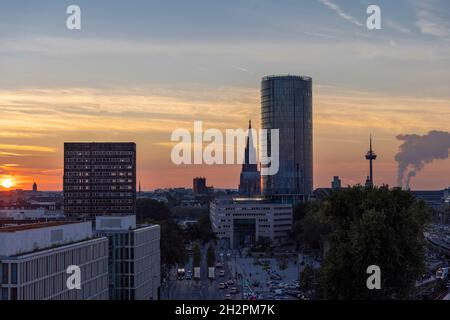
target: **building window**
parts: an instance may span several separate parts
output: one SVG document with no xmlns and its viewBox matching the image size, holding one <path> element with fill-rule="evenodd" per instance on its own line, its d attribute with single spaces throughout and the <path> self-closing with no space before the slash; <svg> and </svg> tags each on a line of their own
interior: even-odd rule
<svg viewBox="0 0 450 320">
<path fill-rule="evenodd" d="M 8 264 L 4 264 L 6 263 L 2 264 L 2 283 L 4 284 L 8 284 L 9 282 L 9 275 Z"/>
<path fill-rule="evenodd" d="M 7 300 L 9 299 L 8 294 L 8 289 L 6 288 L 2 288 L 1 291 L 1 299 L 3 300 Z"/>
<path fill-rule="evenodd" d="M 11 288 L 11 298 L 9 299 L 13 300 L 17 300 L 17 288 Z"/>
<path fill-rule="evenodd" d="M 18 279 L 16 278 L 18 278 L 17 271 L 17 265 L 18 264 L 14 263 L 12 264 L 11 265 L 11 283 L 13 284 L 17 284 Z"/>
</svg>

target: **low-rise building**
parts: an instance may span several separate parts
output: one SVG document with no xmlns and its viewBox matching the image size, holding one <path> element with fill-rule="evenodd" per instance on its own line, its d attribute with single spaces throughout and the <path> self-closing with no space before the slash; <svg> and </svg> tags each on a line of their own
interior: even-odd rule
<svg viewBox="0 0 450 320">
<path fill-rule="evenodd" d="M 136 216 L 96 216 L 96 232 L 98 236 L 105 236 L 109 238 L 109 250 L 110 254 L 109 259 L 109 296 L 111 300 L 156 300 L 159 298 L 160 278 L 160 229 L 159 225 L 136 225 Z"/>
<path fill-rule="evenodd" d="M 429 206 L 435 209 L 439 209 L 443 207 L 445 205 L 445 201 L 446 199 L 445 194 L 446 190 L 413 190 L 412 193 L 417 199 L 422 200 Z"/>
<path fill-rule="evenodd" d="M 212 228 L 218 238 L 227 241 L 231 249 L 246 247 L 256 244 L 261 237 L 270 238 L 275 246 L 281 244 L 287 239 L 292 229 L 293 221 L 293 209 L 291 204 L 272 203 L 262 198 L 223 198 L 212 201 L 210 205 L 210 216 Z"/>
<path fill-rule="evenodd" d="M 5 220 L 0 222 L 0 300 L 108 300 L 108 238 L 93 238 L 91 222 L 72 222 L 64 221 L 42 222 L 22 222 Z M 69 287 L 66 282 L 72 274 L 67 272 L 70 266 L 80 267 L 80 285 L 79 289 Z"/>
<path fill-rule="evenodd" d="M 35 219 L 60 219 L 64 218 L 63 210 L 55 210 L 49 209 L 45 207 L 28 206 L 18 207 L 8 207 L 0 207 L 0 219 L 15 219 L 19 220 L 30 219 L 34 220 Z"/>
</svg>

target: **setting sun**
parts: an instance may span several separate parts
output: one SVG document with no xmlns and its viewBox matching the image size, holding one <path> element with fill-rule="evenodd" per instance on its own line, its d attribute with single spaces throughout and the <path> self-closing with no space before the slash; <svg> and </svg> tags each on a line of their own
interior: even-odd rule
<svg viewBox="0 0 450 320">
<path fill-rule="evenodd" d="M 13 181 L 10 179 L 4 179 L 1 184 L 1 186 L 5 188 L 9 188 L 13 186 Z"/>
</svg>

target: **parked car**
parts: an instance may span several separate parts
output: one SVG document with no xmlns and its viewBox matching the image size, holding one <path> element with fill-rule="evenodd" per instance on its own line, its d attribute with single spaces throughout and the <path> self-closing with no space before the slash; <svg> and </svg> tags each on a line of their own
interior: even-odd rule
<svg viewBox="0 0 450 320">
<path fill-rule="evenodd" d="M 220 270 L 219 272 L 219 276 L 222 277 L 226 276 L 225 275 L 225 271 L 224 270 Z"/>
<path fill-rule="evenodd" d="M 258 280 L 254 280 L 252 283 L 252 286 L 257 287 L 259 287 L 260 283 Z"/>
<path fill-rule="evenodd" d="M 236 287 L 232 287 L 230 290 L 230 294 L 235 294 L 239 292 L 239 291 Z"/>
<path fill-rule="evenodd" d="M 289 295 L 293 297 L 298 297 L 299 293 L 299 291 L 297 290 L 287 290 L 285 291 L 287 295 Z"/>
<path fill-rule="evenodd" d="M 219 289 L 224 289 L 228 287 L 225 283 L 219 283 Z"/>
<path fill-rule="evenodd" d="M 225 300 L 231 300 L 231 295 L 229 294 L 225 294 L 224 299 Z"/>
<path fill-rule="evenodd" d="M 228 285 L 233 285 L 234 283 L 235 282 L 231 279 L 230 278 L 227 282 Z"/>
<path fill-rule="evenodd" d="M 282 289 L 275 289 L 274 294 L 275 292 L 275 296 L 280 296 L 284 295 L 284 290 Z"/>
</svg>

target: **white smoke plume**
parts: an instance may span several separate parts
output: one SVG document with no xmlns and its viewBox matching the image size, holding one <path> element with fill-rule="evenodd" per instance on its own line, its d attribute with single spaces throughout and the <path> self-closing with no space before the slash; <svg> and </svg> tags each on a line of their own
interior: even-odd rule
<svg viewBox="0 0 450 320">
<path fill-rule="evenodd" d="M 416 176 L 417 172 L 423 169 L 425 165 L 430 163 L 436 159 L 446 159 L 449 157 L 450 141 L 450 133 L 442 131 L 431 131 L 427 134 L 423 135 L 411 134 L 399 135 L 395 138 L 403 142 L 399 147 L 399 152 L 396 154 L 395 159 L 398 163 L 398 173 L 397 182 L 398 186 L 407 188 L 409 190 L 411 178 Z"/>
</svg>

